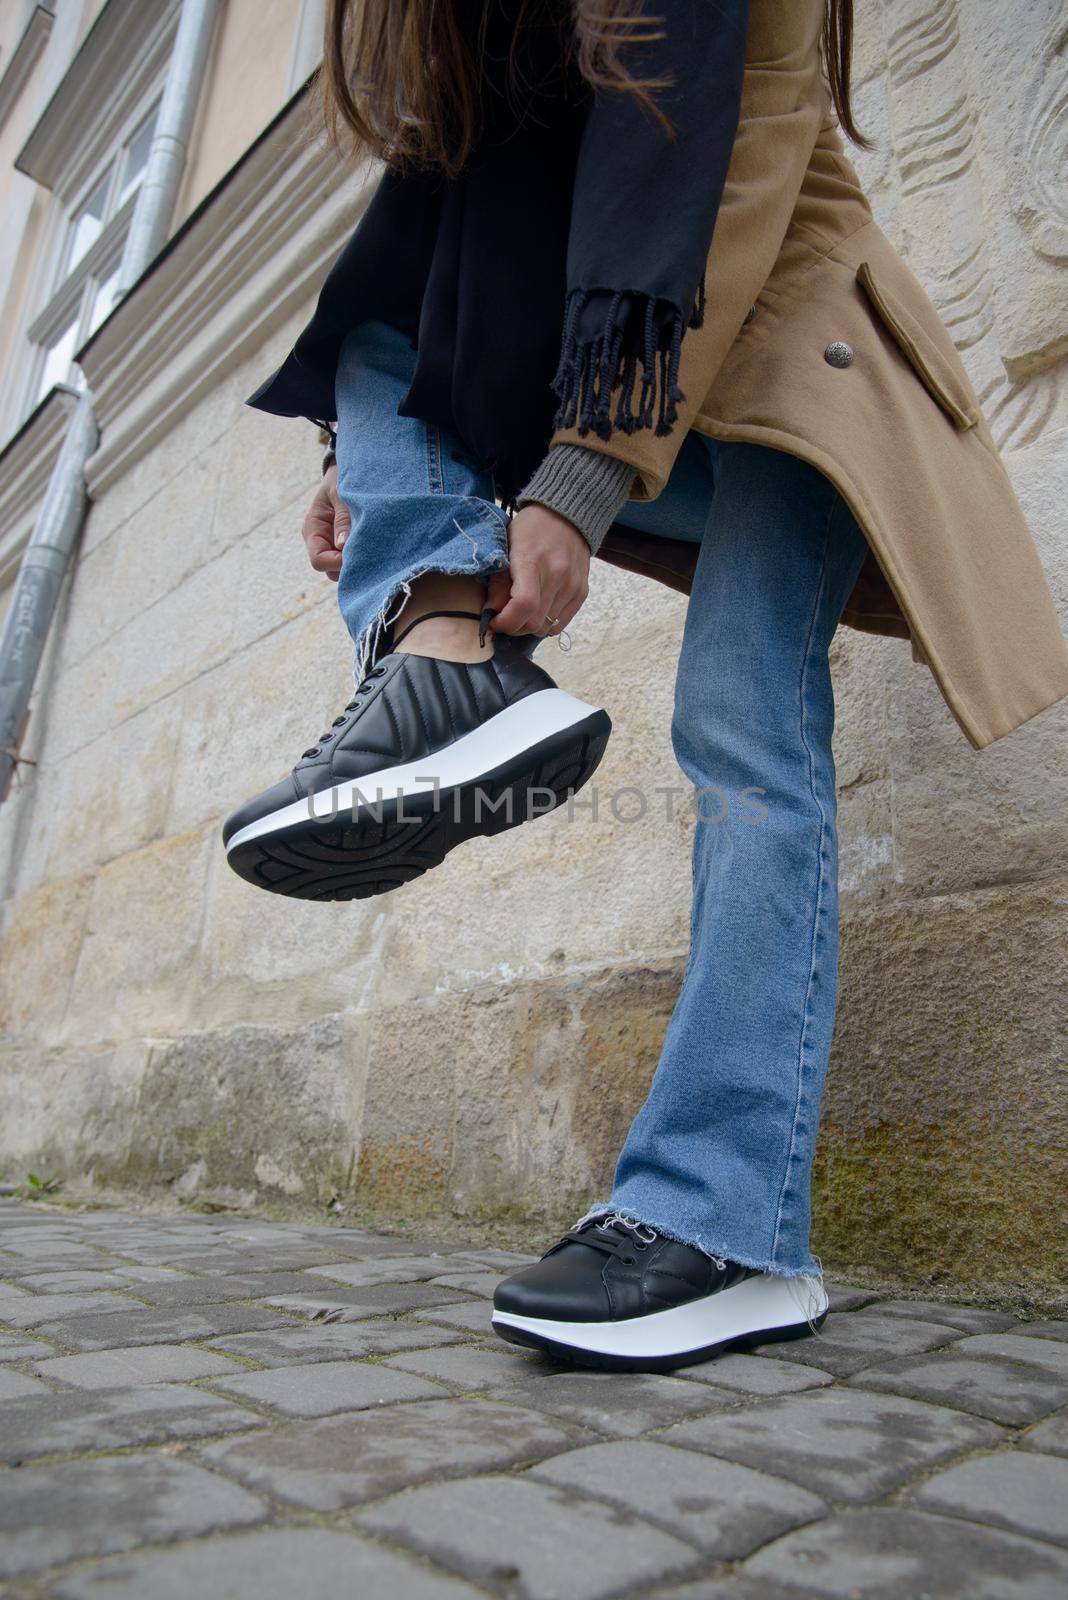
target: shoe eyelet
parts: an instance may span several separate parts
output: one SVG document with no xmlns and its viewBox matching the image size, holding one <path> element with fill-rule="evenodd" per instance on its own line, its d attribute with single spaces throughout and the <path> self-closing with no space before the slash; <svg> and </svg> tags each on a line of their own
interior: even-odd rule
<svg viewBox="0 0 1068 1600">
<path fill-rule="evenodd" d="M 625 1256 L 621 1258 L 624 1265 L 637 1265 L 635 1256 Z"/>
</svg>

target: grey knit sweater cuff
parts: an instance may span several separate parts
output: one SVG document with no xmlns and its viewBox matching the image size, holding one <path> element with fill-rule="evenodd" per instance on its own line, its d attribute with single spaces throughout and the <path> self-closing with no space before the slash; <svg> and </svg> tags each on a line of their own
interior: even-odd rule
<svg viewBox="0 0 1068 1600">
<path fill-rule="evenodd" d="M 628 498 L 635 478 L 635 469 L 625 462 L 600 452 L 573 445 L 554 446 L 516 499 L 519 507 L 532 503 L 544 505 L 573 523 L 587 541 L 594 554 Z"/>
</svg>

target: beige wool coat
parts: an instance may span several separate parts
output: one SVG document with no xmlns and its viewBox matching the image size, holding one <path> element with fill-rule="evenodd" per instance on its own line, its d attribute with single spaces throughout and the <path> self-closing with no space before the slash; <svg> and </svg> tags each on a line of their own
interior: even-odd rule
<svg viewBox="0 0 1068 1600">
<path fill-rule="evenodd" d="M 1068 693 L 1068 656 L 1048 586 L 1028 527 L 953 342 L 919 283 L 877 225 L 837 131 L 819 55 L 823 0 L 752 0 L 741 116 L 707 269 L 705 322 L 683 339 L 680 422 L 669 437 L 615 434 L 606 442 L 562 430 L 552 443 L 579 443 L 627 461 L 637 469 L 636 498 L 653 498 L 663 489 L 689 427 L 719 439 L 760 443 L 806 459 L 835 483 L 864 531 L 872 551 L 842 620 L 854 627 L 911 639 L 916 658 L 926 661 L 961 728 L 977 749 L 1001 737 Z M 695 558 L 693 545 L 642 535 L 615 525 L 600 552 L 609 560 L 688 591 Z"/>
</svg>

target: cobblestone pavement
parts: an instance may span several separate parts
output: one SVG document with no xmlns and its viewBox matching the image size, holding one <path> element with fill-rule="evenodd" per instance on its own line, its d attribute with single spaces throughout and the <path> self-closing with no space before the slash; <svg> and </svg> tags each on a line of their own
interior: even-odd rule
<svg viewBox="0 0 1068 1600">
<path fill-rule="evenodd" d="M 288 1600 L 308 1590 L 358 1600 L 590 1600 L 626 1594 L 666 1600 L 954 1600 L 1063 1600 L 1068 1584 L 1068 1323 L 1023 1323 L 996 1311 L 890 1299 L 839 1286 L 822 1336 L 661 1376 L 590 1374 L 557 1368 L 490 1335 L 487 1298 L 498 1276 L 525 1257 L 454 1244 L 418 1243 L 360 1231 L 183 1213 L 164 1217 L 0 1204 L 0 1597 L 17 1600 Z"/>
</svg>

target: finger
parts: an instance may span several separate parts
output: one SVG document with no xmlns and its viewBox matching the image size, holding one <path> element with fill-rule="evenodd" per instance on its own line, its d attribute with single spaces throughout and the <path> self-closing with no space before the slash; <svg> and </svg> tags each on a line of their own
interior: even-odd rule
<svg viewBox="0 0 1068 1600">
<path fill-rule="evenodd" d="M 325 573 L 332 581 L 336 581 L 340 570 L 340 556 L 336 545 L 334 528 L 335 504 L 327 490 L 324 480 L 317 491 L 302 524 L 301 533 L 312 569 Z"/>
<path fill-rule="evenodd" d="M 583 561 L 572 551 L 558 546 L 545 553 L 541 564 L 542 582 L 542 595 L 548 617 L 552 618 L 559 617 L 564 609 L 580 591 L 585 591 L 587 587 L 587 570 Z"/>
<path fill-rule="evenodd" d="M 512 547 L 510 551 L 509 574 L 509 598 L 491 624 L 494 631 L 516 635 L 532 631 L 532 621 L 543 616 L 540 606 L 542 579 L 537 560 L 522 550 Z"/>
<path fill-rule="evenodd" d="M 579 596 L 575 596 L 562 606 L 558 614 L 560 619 L 559 625 L 552 630 L 557 636 L 568 628 L 581 609 L 586 597 L 584 594 Z"/>
<path fill-rule="evenodd" d="M 555 592 L 547 599 L 543 596 L 545 611 L 540 630 L 547 636 L 557 635 L 566 624 L 565 619 L 573 590 L 565 589 Z"/>
<path fill-rule="evenodd" d="M 572 576 L 569 581 L 558 588 L 546 604 L 542 630 L 546 637 L 557 637 L 566 630 L 585 602 L 588 595 L 588 587 L 584 580 Z"/>
<path fill-rule="evenodd" d="M 322 520 L 317 522 L 309 516 L 302 531 L 308 557 L 313 568 L 321 572 L 340 568 L 341 554 L 335 546 L 332 522 Z"/>
<path fill-rule="evenodd" d="M 548 636 L 557 636 L 563 631 L 582 605 L 588 592 L 585 581 L 571 569 L 551 585 L 547 584 L 543 594 L 545 601 L 545 616 L 543 620 L 543 632 Z"/>
<path fill-rule="evenodd" d="M 351 516 L 343 502 L 338 502 L 334 511 L 333 524 L 333 542 L 338 551 L 342 550 L 351 532 Z"/>
<path fill-rule="evenodd" d="M 315 522 L 310 517 L 306 519 L 302 532 L 302 536 L 310 559 L 326 550 L 337 554 L 334 537 L 332 520 Z"/>
<path fill-rule="evenodd" d="M 518 574 L 513 572 L 510 599 L 492 623 L 494 631 L 515 635 L 544 631 L 544 609 L 541 602 L 541 587 L 536 573 L 532 570 Z"/>
<path fill-rule="evenodd" d="M 301 535 L 311 556 L 312 550 L 327 546 L 334 548 L 334 534 L 333 530 L 334 516 L 333 506 L 327 501 L 317 497 L 306 514 L 301 529 Z"/>
<path fill-rule="evenodd" d="M 340 574 L 342 566 L 342 556 L 340 552 L 330 547 L 325 547 L 309 553 L 311 565 L 314 570 L 321 572 L 336 582 Z"/>
<path fill-rule="evenodd" d="M 494 572 L 489 579 L 485 603 L 486 608 L 490 609 L 499 614 L 508 603 L 511 593 L 511 576 L 508 570 Z"/>
</svg>

